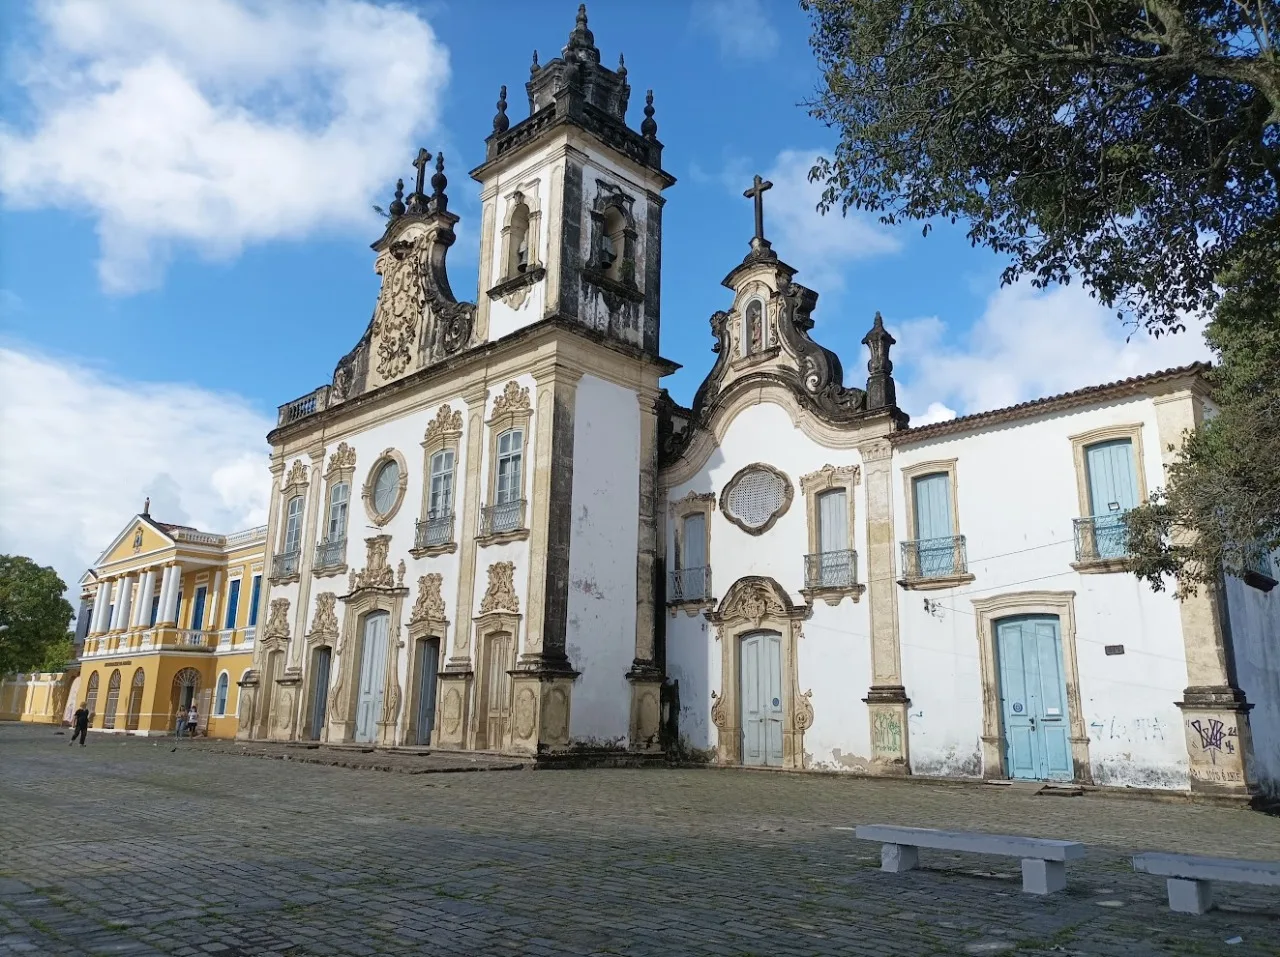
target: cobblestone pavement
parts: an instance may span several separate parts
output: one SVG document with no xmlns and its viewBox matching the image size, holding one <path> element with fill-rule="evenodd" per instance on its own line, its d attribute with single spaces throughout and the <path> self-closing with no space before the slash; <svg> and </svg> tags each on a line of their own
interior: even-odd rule
<svg viewBox="0 0 1280 957">
<path fill-rule="evenodd" d="M 52 728 L 0 724 L 0 954 L 318 955 L 322 954 L 732 955 L 1140 955 L 1280 954 L 1280 890 L 1222 887 L 1221 909 L 1203 917 L 1172 915 L 1164 906 L 1162 881 L 1132 872 L 1125 852 L 1151 848 L 1280 860 L 1280 819 L 1241 810 L 1101 797 L 1044 797 L 998 788 L 738 771 L 694 770 L 499 771 L 461 774 L 394 774 L 277 760 L 254 760 L 208 746 L 91 735 L 88 748 L 70 747 Z M 924 869 L 897 876 L 878 872 L 878 848 L 838 829 L 869 822 L 968 828 L 1082 840 L 1090 846 L 1087 858 L 1068 867 L 1068 891 L 1044 899 L 1021 894 L 1016 860 L 922 852 Z"/>
</svg>

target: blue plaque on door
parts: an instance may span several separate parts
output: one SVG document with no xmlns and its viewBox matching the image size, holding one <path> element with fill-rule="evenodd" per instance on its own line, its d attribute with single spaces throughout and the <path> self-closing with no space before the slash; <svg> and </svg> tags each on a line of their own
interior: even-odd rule
<svg viewBox="0 0 1280 957">
<path fill-rule="evenodd" d="M 1024 709 L 1022 702 L 1015 702 L 1012 707 L 1012 710 L 1016 713 L 1021 713 Z"/>
<path fill-rule="evenodd" d="M 779 698 L 775 697 L 772 700 L 772 706 L 776 707 L 780 706 L 780 702 Z"/>
</svg>

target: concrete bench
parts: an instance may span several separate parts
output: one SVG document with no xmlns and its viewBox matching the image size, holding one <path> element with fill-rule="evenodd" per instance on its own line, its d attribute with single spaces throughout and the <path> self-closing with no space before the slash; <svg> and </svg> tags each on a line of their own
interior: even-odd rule
<svg viewBox="0 0 1280 957">
<path fill-rule="evenodd" d="M 1133 861 L 1135 871 L 1166 877 L 1169 907 L 1176 912 L 1201 914 L 1212 908 L 1212 882 L 1217 881 L 1280 887 L 1280 863 L 1151 852 L 1135 855 Z"/>
<path fill-rule="evenodd" d="M 1062 890 L 1066 884 L 1065 862 L 1085 856 L 1082 843 L 973 832 L 953 832 L 933 829 L 879 825 L 864 825 L 854 828 L 857 839 L 882 842 L 882 870 L 895 873 L 917 868 L 919 863 L 918 851 L 920 847 L 1021 858 L 1024 892 L 1043 895 Z"/>
</svg>

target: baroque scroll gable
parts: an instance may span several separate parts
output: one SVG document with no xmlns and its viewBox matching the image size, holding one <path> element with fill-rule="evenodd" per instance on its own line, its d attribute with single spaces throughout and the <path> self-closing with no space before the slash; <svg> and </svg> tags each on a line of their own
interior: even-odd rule
<svg viewBox="0 0 1280 957">
<path fill-rule="evenodd" d="M 507 383 L 502 392 L 495 400 L 491 418 L 496 419 L 509 414 L 529 412 L 531 408 L 529 388 L 520 386 L 518 382 L 512 380 Z"/>
<path fill-rule="evenodd" d="M 418 595 L 410 615 L 410 624 L 433 620 L 441 621 L 446 619 L 446 609 L 442 594 L 442 575 L 437 572 L 418 577 Z"/>
<path fill-rule="evenodd" d="M 461 434 L 463 426 L 463 416 L 461 410 L 453 410 L 449 404 L 443 404 L 435 417 L 428 425 L 424 434 L 424 445 L 433 446 L 438 443 L 442 443 Z"/>
<path fill-rule="evenodd" d="M 514 562 L 506 561 L 490 565 L 488 569 L 488 585 L 479 609 L 481 615 L 504 611 L 519 615 L 519 601 L 514 589 Z"/>
<path fill-rule="evenodd" d="M 341 442 L 336 450 L 330 457 L 325 475 L 332 475 L 339 472 L 353 471 L 356 464 L 356 452 L 347 442 Z"/>
<path fill-rule="evenodd" d="M 285 480 L 285 488 L 304 486 L 308 485 L 308 468 L 301 459 L 296 459 L 290 469 Z"/>
</svg>

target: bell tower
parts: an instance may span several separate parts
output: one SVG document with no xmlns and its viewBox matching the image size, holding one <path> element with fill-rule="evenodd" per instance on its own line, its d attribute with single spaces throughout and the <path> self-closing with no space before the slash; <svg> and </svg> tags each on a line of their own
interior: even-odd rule
<svg viewBox="0 0 1280 957">
<path fill-rule="evenodd" d="M 502 86 L 484 163 L 470 173 L 482 186 L 482 239 L 476 333 L 478 341 L 493 341 L 539 320 L 554 318 L 574 323 L 653 356 L 659 354 L 662 191 L 676 182 L 662 167 L 652 91 L 648 91 L 638 132 L 628 126 L 626 117 L 631 91 L 622 55 L 615 71 L 603 66 L 583 4 L 561 55 L 541 65 L 535 52 L 526 85 L 529 117 L 513 124 L 508 115 L 507 87 Z"/>
</svg>

